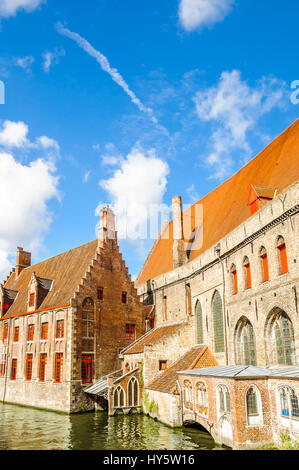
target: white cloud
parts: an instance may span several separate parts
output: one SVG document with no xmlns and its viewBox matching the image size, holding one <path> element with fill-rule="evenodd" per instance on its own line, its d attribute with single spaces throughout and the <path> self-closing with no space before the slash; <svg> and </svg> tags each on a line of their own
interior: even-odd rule
<svg viewBox="0 0 299 470">
<path fill-rule="evenodd" d="M 186 194 L 187 194 L 189 201 L 187 202 L 193 203 L 197 202 L 200 198 L 199 194 L 198 193 L 195 188 L 195 186 L 196 185 L 192 184 L 186 189 Z"/>
<path fill-rule="evenodd" d="M 73 32 L 66 28 L 59 22 L 57 25 L 57 31 L 61 34 L 75 41 L 86 53 L 95 58 L 100 65 L 103 71 L 107 72 L 111 76 L 112 80 L 116 82 L 125 92 L 129 96 L 131 100 L 139 109 L 141 111 L 149 115 L 152 121 L 157 125 L 157 120 L 153 114 L 153 110 L 150 108 L 145 106 L 130 88 L 116 68 L 112 68 L 108 60 L 101 52 L 96 50 L 87 40 L 82 37 L 77 33 Z"/>
<path fill-rule="evenodd" d="M 203 28 L 205 26 L 211 27 L 218 22 L 223 21 L 226 16 L 230 13 L 235 2 L 234 0 L 180 0 L 179 9 L 179 17 L 181 24 L 185 30 L 190 31 Z"/>
<path fill-rule="evenodd" d="M 270 78 L 264 77 L 258 81 L 255 87 L 250 87 L 246 81 L 242 81 L 240 71 L 234 70 L 230 72 L 223 72 L 217 85 L 200 91 L 196 94 L 194 99 L 198 116 L 203 121 L 208 121 L 216 125 L 211 137 L 212 146 L 212 150 L 206 159 L 207 163 L 215 168 L 214 177 L 222 180 L 228 174 L 233 163 L 231 154 L 233 150 L 240 149 L 250 157 L 251 148 L 248 138 L 248 132 L 254 129 L 260 117 L 270 111 L 275 107 L 283 105 L 284 90 L 287 84 L 274 78 Z"/>
<path fill-rule="evenodd" d="M 85 172 L 83 178 L 83 182 L 86 183 L 88 182 L 90 174 L 91 174 L 91 171 L 89 170 Z"/>
<path fill-rule="evenodd" d="M 53 139 L 46 136 L 42 136 L 37 139 L 37 143 L 41 145 L 44 149 L 52 149 L 52 148 L 58 151 L 60 150 L 60 147 L 57 141 Z"/>
<path fill-rule="evenodd" d="M 46 0 L 0 0 L 0 17 L 9 18 L 7 17 L 15 16 L 19 10 L 25 10 L 26 12 L 30 12 L 35 10 L 38 6 L 42 4 Z"/>
<path fill-rule="evenodd" d="M 53 52 L 49 51 L 45 51 L 42 55 L 43 59 L 43 68 L 46 73 L 49 73 L 51 67 L 59 63 L 60 57 L 65 56 L 66 54 L 65 50 L 60 48 L 56 48 Z"/>
<path fill-rule="evenodd" d="M 0 132 L 0 145 L 7 147 L 21 147 L 25 145 L 27 141 L 28 127 L 24 122 L 15 122 L 7 120 L 3 124 L 3 128 Z"/>
<path fill-rule="evenodd" d="M 2 217 L 4 222 L 0 224 L 0 282 L 5 278 L 12 265 L 15 264 L 16 247 L 22 245 L 25 249 L 36 250 L 41 246 L 42 240 L 50 225 L 52 219 L 47 204 L 50 199 L 59 197 L 58 184 L 58 178 L 52 163 L 40 158 L 27 165 L 23 165 L 16 160 L 12 154 L 6 153 L 0 153 L 0 176 L 1 180 L 0 191 L 0 201 Z"/>
<path fill-rule="evenodd" d="M 15 64 L 23 69 L 27 72 L 30 72 L 32 64 L 35 62 L 35 58 L 31 56 L 26 56 L 24 57 L 19 57 L 15 59 Z"/>
<path fill-rule="evenodd" d="M 169 170 L 167 163 L 161 159 L 157 158 L 154 150 L 146 152 L 140 148 L 135 147 L 120 163 L 118 168 L 110 179 L 100 180 L 101 187 L 107 191 L 112 206 L 116 214 L 117 224 L 120 238 L 126 238 L 133 239 L 146 237 L 146 226 L 149 216 L 154 217 L 163 201 L 163 196 L 165 192 L 167 183 L 167 177 Z M 95 213 L 98 215 L 102 205 L 100 203 Z"/>
</svg>

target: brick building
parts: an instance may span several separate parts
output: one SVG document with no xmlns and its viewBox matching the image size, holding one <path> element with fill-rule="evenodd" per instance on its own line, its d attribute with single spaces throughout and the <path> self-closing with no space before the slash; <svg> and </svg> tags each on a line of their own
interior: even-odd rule
<svg viewBox="0 0 299 470">
<path fill-rule="evenodd" d="M 145 262 L 136 281 L 138 293 L 146 308 L 147 326 L 153 328 L 135 343 L 122 351 L 123 374 L 135 374 L 136 367 L 141 373 L 142 404 L 144 412 L 170 425 L 180 425 L 185 422 L 183 397 L 182 364 L 204 377 L 204 368 L 208 366 L 220 367 L 251 366 L 257 375 L 266 370 L 263 377 L 252 383 L 252 376 L 242 380 L 230 376 L 221 381 L 231 388 L 231 401 L 235 407 L 221 427 L 217 413 L 210 419 L 215 431 L 206 423 L 206 428 L 216 439 L 237 447 L 279 440 L 280 430 L 288 429 L 296 440 L 299 435 L 297 410 L 290 417 L 283 415 L 290 406 L 277 411 L 280 401 L 279 389 L 285 389 L 288 398 L 294 393 L 294 408 L 298 399 L 299 321 L 298 289 L 299 151 L 299 119 L 258 155 L 233 176 L 195 204 L 183 212 L 181 197 L 173 197 L 173 220 L 164 225 Z M 245 391 L 253 385 L 259 388 L 264 412 L 263 425 L 251 421 L 248 433 L 242 431 L 247 427 Z M 218 381 L 214 378 L 207 377 L 210 412 L 216 413 Z M 116 389 L 112 380 L 108 388 L 111 397 Z M 198 356 L 205 351 L 201 365 L 196 367 Z M 244 396 L 241 403 L 236 402 L 242 390 Z M 123 391 L 125 404 L 127 391 L 125 385 Z M 280 375 L 275 373 L 275 369 L 283 369 Z M 114 405 L 114 412 L 122 408 Z M 121 387 L 121 377 L 117 383 Z"/>
<path fill-rule="evenodd" d="M 98 239 L 77 247 L 32 266 L 30 253 L 18 248 L 16 268 L 12 271 L 0 289 L 0 396 L 3 401 L 68 412 L 76 412 L 94 408 L 95 404 L 82 391 L 86 386 L 112 370 L 120 369 L 119 351 L 131 343 L 145 332 L 144 310 L 118 247 L 113 213 L 108 207 L 101 210 L 101 222 Z"/>
</svg>

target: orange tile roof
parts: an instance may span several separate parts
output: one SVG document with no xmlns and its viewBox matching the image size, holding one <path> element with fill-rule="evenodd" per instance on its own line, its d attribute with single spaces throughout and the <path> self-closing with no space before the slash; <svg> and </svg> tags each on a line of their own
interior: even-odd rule
<svg viewBox="0 0 299 470">
<path fill-rule="evenodd" d="M 154 329 L 153 331 L 145 334 L 144 337 L 139 338 L 131 347 L 123 351 L 123 355 L 132 354 L 143 353 L 145 345 L 152 344 L 156 342 L 162 338 L 169 335 L 174 332 L 185 323 L 181 323 L 179 324 L 171 325 Z"/>
<path fill-rule="evenodd" d="M 189 261 L 193 260 L 250 217 L 250 212 L 247 205 L 250 185 L 276 189 L 280 192 L 299 178 L 299 118 L 279 136 L 259 154 L 234 175 L 196 203 L 203 205 L 203 244 L 200 249 L 191 251 Z M 143 266 L 136 281 L 137 286 L 173 269 L 172 251 L 173 237 L 173 225 L 172 220 L 169 224 L 169 239 L 161 238 L 155 242 L 149 257 Z M 187 234 L 185 229 L 184 238 L 190 241 L 191 233 L 194 229 L 194 216 L 195 204 L 182 214 L 185 228 L 191 215 L 192 222 Z"/>
<path fill-rule="evenodd" d="M 12 273 L 9 278 L 4 284 L 4 288 L 18 291 L 18 294 L 14 302 L 8 311 L 6 317 L 28 312 L 27 304 L 28 294 L 28 284 L 34 271 L 37 277 L 50 279 L 54 281 L 51 290 L 39 308 L 41 310 L 69 303 L 70 300 L 95 255 L 97 248 L 97 239 L 81 246 L 72 249 L 34 265 L 23 270 L 17 278 L 15 273 Z"/>
<path fill-rule="evenodd" d="M 179 359 L 150 383 L 146 388 L 152 390 L 158 391 L 164 393 L 173 393 L 176 389 L 177 372 L 179 371 L 190 370 L 194 368 L 201 368 L 206 367 L 217 366 L 218 364 L 214 357 L 207 346 L 195 346 L 186 353 L 183 357 Z"/>
</svg>

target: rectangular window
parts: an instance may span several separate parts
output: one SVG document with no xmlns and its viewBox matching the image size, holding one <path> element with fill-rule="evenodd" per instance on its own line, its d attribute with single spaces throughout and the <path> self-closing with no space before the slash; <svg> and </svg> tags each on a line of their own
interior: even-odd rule
<svg viewBox="0 0 299 470">
<path fill-rule="evenodd" d="M 127 303 L 127 292 L 122 292 L 122 303 L 125 304 Z"/>
<path fill-rule="evenodd" d="M 82 383 L 86 383 L 85 384 L 94 382 L 93 381 L 93 354 L 83 354 L 82 357 Z"/>
<path fill-rule="evenodd" d="M 19 342 L 19 327 L 17 327 L 19 326 L 15 327 L 14 332 L 14 342 Z"/>
<path fill-rule="evenodd" d="M 3 335 L 3 342 L 6 346 L 7 343 L 8 333 L 8 323 L 6 323 L 4 324 Z"/>
<path fill-rule="evenodd" d="M 35 294 L 33 293 L 31 293 L 29 297 L 29 307 L 34 307 L 35 303 Z"/>
<path fill-rule="evenodd" d="M 167 369 L 167 361 L 163 360 L 160 360 L 159 363 L 159 370 L 162 371 Z"/>
<path fill-rule="evenodd" d="M 48 338 L 48 323 L 46 322 L 44 323 L 42 323 L 41 328 L 41 340 L 47 340 Z"/>
<path fill-rule="evenodd" d="M 31 381 L 32 377 L 32 368 L 33 354 L 29 353 L 26 358 L 26 366 L 25 375 L 26 381 Z"/>
<path fill-rule="evenodd" d="M 63 353 L 56 353 L 55 356 L 55 383 L 60 383 L 62 382 L 63 366 Z"/>
<path fill-rule="evenodd" d="M 11 374 L 11 380 L 16 380 L 17 368 L 17 359 L 12 359 Z"/>
<path fill-rule="evenodd" d="M 135 341 L 135 324 L 126 324 L 126 339 L 130 341 Z"/>
<path fill-rule="evenodd" d="M 264 255 L 261 255 L 263 267 L 263 281 L 265 282 L 269 280 L 269 276 L 268 261 L 267 254 L 262 254 Z"/>
<path fill-rule="evenodd" d="M 3 377 L 5 376 L 6 368 L 6 364 L 7 356 L 6 354 L 2 354 L 0 368 L 0 376 Z"/>
<path fill-rule="evenodd" d="M 155 325 L 155 319 L 153 316 L 152 319 L 151 317 L 149 321 L 150 327 L 150 329 L 153 329 Z"/>
<path fill-rule="evenodd" d="M 98 287 L 97 292 L 98 300 L 102 301 L 104 296 L 104 291 L 103 287 Z"/>
<path fill-rule="evenodd" d="M 34 325 L 32 324 L 30 325 L 28 325 L 28 330 L 27 341 L 30 342 L 28 341 L 33 341 L 34 337 Z"/>
<path fill-rule="evenodd" d="M 64 320 L 57 320 L 56 329 L 56 338 L 64 338 Z"/>
<path fill-rule="evenodd" d="M 47 355 L 46 353 L 42 353 L 41 355 L 40 353 L 40 363 L 39 380 L 41 382 L 45 382 L 45 376 L 47 360 Z"/>
</svg>

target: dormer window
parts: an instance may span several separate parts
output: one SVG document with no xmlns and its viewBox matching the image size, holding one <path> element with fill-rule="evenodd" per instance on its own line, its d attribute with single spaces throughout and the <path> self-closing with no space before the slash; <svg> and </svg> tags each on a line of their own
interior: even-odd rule
<svg viewBox="0 0 299 470">
<path fill-rule="evenodd" d="M 6 314 L 12 305 L 17 295 L 17 291 L 5 288 L 1 285 L 0 286 L 0 317 Z"/>
<path fill-rule="evenodd" d="M 277 190 L 270 188 L 254 185 L 250 185 L 249 196 L 247 205 L 249 206 L 250 210 L 250 214 L 252 215 L 255 213 L 276 196 Z"/>
<path fill-rule="evenodd" d="M 29 307 L 34 307 L 35 303 L 35 294 L 33 293 L 32 292 L 29 296 Z"/>
<path fill-rule="evenodd" d="M 28 307 L 30 311 L 33 311 L 39 309 L 49 292 L 51 288 L 53 281 L 48 279 L 40 278 L 35 275 L 35 272 L 32 272 L 31 278 L 28 287 L 29 292 L 28 293 Z"/>
</svg>

